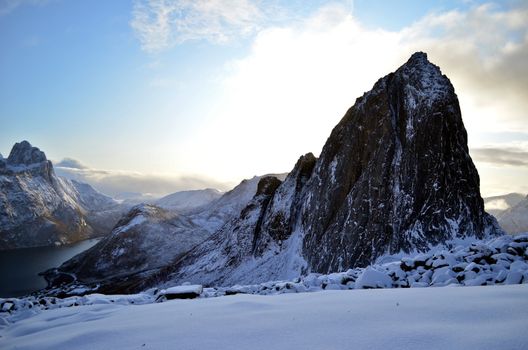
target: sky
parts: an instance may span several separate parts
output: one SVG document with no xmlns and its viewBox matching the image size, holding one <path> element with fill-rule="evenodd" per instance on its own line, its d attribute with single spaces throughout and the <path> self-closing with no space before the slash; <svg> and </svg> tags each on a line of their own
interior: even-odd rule
<svg viewBox="0 0 528 350">
<path fill-rule="evenodd" d="M 528 193 L 528 33 L 528 5 L 526 1 L 411 0 L 403 1 L 358 0 L 334 1 L 226 0 L 94 1 L 52 0 L 0 0 L 0 151 L 5 157 L 14 143 L 25 139 L 44 151 L 53 162 L 67 167 L 63 171 L 113 195 L 122 191 L 164 194 L 179 190 L 214 187 L 225 191 L 246 177 L 290 171 L 300 155 L 310 152 L 318 155 L 332 129 L 359 95 L 371 89 L 376 80 L 400 67 L 414 51 L 425 51 L 451 80 L 458 94 L 469 141 L 470 151 L 481 178 L 481 193 L 486 196 L 515 192 Z"/>
</svg>

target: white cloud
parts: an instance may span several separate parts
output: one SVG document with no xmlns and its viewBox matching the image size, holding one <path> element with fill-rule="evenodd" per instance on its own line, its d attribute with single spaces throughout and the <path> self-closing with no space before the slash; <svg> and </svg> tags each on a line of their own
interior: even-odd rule
<svg viewBox="0 0 528 350">
<path fill-rule="evenodd" d="M 124 198 L 132 194 L 147 194 L 156 197 L 158 197 L 182 190 L 212 188 L 223 190 L 227 190 L 233 187 L 234 184 L 221 182 L 202 176 L 176 176 L 156 174 L 145 174 L 137 172 L 93 169 L 86 166 L 80 162 L 71 158 L 67 158 L 56 164 L 54 168 L 57 175 L 83 182 L 88 183 L 101 192 L 116 198 Z"/>
<path fill-rule="evenodd" d="M 525 149 L 510 147 L 484 147 L 480 148 L 473 148 L 471 151 L 472 156 L 475 161 L 485 163 L 501 166 L 515 166 L 528 167 L 528 153 Z"/>
<path fill-rule="evenodd" d="M 460 98 L 464 121 L 474 147 L 481 147 L 479 132 L 528 131 L 528 47 L 528 13 L 525 8 L 504 10 L 488 5 L 473 8 L 465 12 L 459 11 L 431 14 L 401 31 L 373 30 L 365 27 L 343 6 L 333 4 L 323 7 L 310 17 L 289 25 L 274 26 L 260 30 L 255 38 L 249 55 L 228 65 L 221 103 L 216 106 L 204 125 L 201 136 L 186 147 L 194 149 L 187 162 L 200 158 L 200 170 L 207 173 L 215 172 L 227 178 L 237 173 L 248 174 L 252 172 L 288 171 L 299 155 L 311 151 L 317 154 L 334 126 L 359 95 L 370 89 L 377 79 L 396 69 L 415 51 L 427 51 L 431 61 L 440 66 L 452 81 Z"/>
<path fill-rule="evenodd" d="M 220 178 L 229 179 L 261 173 L 288 171 L 299 155 L 311 151 L 317 154 L 334 126 L 359 95 L 370 89 L 377 79 L 396 69 L 415 51 L 427 51 L 430 60 L 441 67 L 456 88 L 471 146 L 481 154 L 476 159 L 480 171 L 484 154 L 479 151 L 484 145 L 483 133 L 506 132 L 528 132 L 528 6 L 522 3 L 506 9 L 488 4 L 473 7 L 467 10 L 432 13 L 399 31 L 368 28 L 361 23 L 342 2 L 324 5 L 307 18 L 296 18 L 292 21 L 270 21 L 271 13 L 283 13 L 277 17 L 286 18 L 291 13 L 277 6 L 265 11 L 261 1 L 244 1 L 229 7 L 224 1 L 198 1 L 204 8 L 181 1 L 164 1 L 159 8 L 143 1 L 136 4 L 135 27 L 144 48 L 149 51 L 159 51 L 187 40 L 202 39 L 221 42 L 238 35 L 254 34 L 250 53 L 245 57 L 227 64 L 219 103 L 213 105 L 199 132 L 181 148 L 192 150 L 181 161 L 198 173 L 214 174 Z M 484 169 L 484 191 L 495 194 L 501 183 L 494 178 L 499 174 L 493 169 Z M 527 172 L 518 165 L 508 187 L 520 186 L 519 179 Z M 233 11 L 229 20 L 223 20 L 226 11 Z"/>
<path fill-rule="evenodd" d="M 506 201 L 505 199 L 494 199 L 496 200 L 492 200 L 485 203 L 486 211 L 493 210 L 498 210 L 503 211 L 509 209 L 510 207 Z"/>
<path fill-rule="evenodd" d="M 502 10 L 490 4 L 484 4 L 465 12 L 457 11 L 429 15 L 412 26 L 401 31 L 403 47 L 407 47 L 425 50 L 429 53 L 430 58 L 442 67 L 443 71 L 448 74 L 458 92 L 466 124 L 471 131 L 528 131 L 528 66 L 526 62 L 528 58 L 528 6 L 522 5 L 514 9 Z"/>
<path fill-rule="evenodd" d="M 72 158 L 64 158 L 59 162 L 55 164 L 55 167 L 61 167 L 77 169 L 88 169 L 88 167 L 77 160 Z"/>
<path fill-rule="evenodd" d="M 6 15 L 12 12 L 19 7 L 25 5 L 43 5 L 49 2 L 51 0 L 1 0 L 0 3 L 0 16 Z"/>
<path fill-rule="evenodd" d="M 134 3 L 133 16 L 131 25 L 139 39 L 144 50 L 148 52 L 158 52 L 189 40 L 205 39 L 214 42 L 226 42 L 235 36 L 240 37 L 252 33 L 259 28 L 259 24 L 265 15 L 255 2 L 248 0 L 138 0 Z"/>
</svg>

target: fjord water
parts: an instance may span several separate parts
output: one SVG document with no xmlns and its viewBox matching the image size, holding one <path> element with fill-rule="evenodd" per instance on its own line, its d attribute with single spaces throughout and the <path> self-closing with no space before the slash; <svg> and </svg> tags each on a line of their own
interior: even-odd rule
<svg viewBox="0 0 528 350">
<path fill-rule="evenodd" d="M 15 297 L 24 295 L 45 287 L 47 284 L 43 277 L 37 274 L 50 268 L 57 267 L 67 260 L 96 244 L 100 239 L 91 239 L 69 245 L 48 247 L 40 247 L 0 251 L 0 297 Z"/>
</svg>

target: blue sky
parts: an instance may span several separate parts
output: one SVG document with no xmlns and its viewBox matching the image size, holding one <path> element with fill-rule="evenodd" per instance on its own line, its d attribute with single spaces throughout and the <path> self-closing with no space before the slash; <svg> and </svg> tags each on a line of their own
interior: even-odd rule
<svg viewBox="0 0 528 350">
<path fill-rule="evenodd" d="M 0 0 L 0 152 L 6 156 L 15 142 L 25 139 L 44 150 L 50 159 L 76 158 L 90 168 L 156 180 L 162 178 L 168 183 L 166 191 L 209 185 L 225 189 L 244 178 L 257 174 L 288 171 L 299 155 L 311 151 L 318 154 L 330 131 L 359 94 L 369 89 L 376 79 L 397 68 L 415 50 L 425 50 L 452 80 L 458 92 L 474 158 L 481 174 L 484 194 L 497 194 L 507 191 L 528 192 L 523 180 L 528 174 L 528 120 L 522 109 L 528 106 L 526 88 L 527 6 L 521 1 L 486 2 L 470 1 L 250 1 L 198 0 L 193 7 L 180 0 L 149 1 Z M 268 130 L 257 127 L 264 120 L 283 127 Z M 86 178 L 96 185 L 104 176 L 100 173 Z M 182 178 L 197 178 L 196 182 L 181 182 Z M 335 86 L 335 91 L 327 92 L 327 85 Z M 299 122 L 305 137 L 299 135 Z"/>
</svg>

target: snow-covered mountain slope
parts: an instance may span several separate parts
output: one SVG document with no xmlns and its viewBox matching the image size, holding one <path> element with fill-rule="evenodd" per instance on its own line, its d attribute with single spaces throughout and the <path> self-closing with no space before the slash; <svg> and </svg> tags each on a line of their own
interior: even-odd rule
<svg viewBox="0 0 528 350">
<path fill-rule="evenodd" d="M 131 209 L 127 215 L 120 220 L 111 233 L 91 248 L 69 260 L 59 268 L 63 271 L 74 273 L 75 277 L 87 283 L 99 282 L 101 280 L 111 280 L 110 284 L 117 288 L 117 284 L 123 280 L 121 276 L 161 267 L 166 265 L 186 252 L 209 236 L 209 232 L 194 224 L 188 217 L 152 205 L 142 204 Z M 53 270 L 47 272 L 47 278 L 52 284 L 65 282 L 65 274 Z"/>
<path fill-rule="evenodd" d="M 170 194 L 155 201 L 153 204 L 159 207 L 169 210 L 174 210 L 180 212 L 186 212 L 208 204 L 222 196 L 222 192 L 218 190 L 208 188 L 210 189 L 197 190 L 181 191 Z"/>
<path fill-rule="evenodd" d="M 415 253 L 402 256 L 385 256 L 377 262 L 365 268 L 356 268 L 341 272 L 326 274 L 311 273 L 305 276 L 268 281 L 256 284 L 241 284 L 209 287 L 196 284 L 192 287 L 188 284 L 193 282 L 193 276 L 189 277 L 188 281 L 179 286 L 168 282 L 160 284 L 141 293 L 142 302 L 146 303 L 177 298 L 174 294 L 188 294 L 180 297 L 202 297 L 206 298 L 237 294 L 248 294 L 271 295 L 289 293 L 313 292 L 325 290 L 337 290 L 387 288 L 404 288 L 458 286 L 485 286 L 528 283 L 528 232 L 517 236 L 503 235 L 487 241 L 463 242 L 453 242 L 451 248 L 439 247 L 426 253 Z M 24 298 L 9 298 L 4 301 L 13 304 L 11 312 L 36 308 L 45 309 L 61 307 L 68 307 L 72 304 L 85 305 L 92 302 L 74 296 L 79 296 L 109 290 L 99 284 L 84 284 L 77 281 L 69 285 L 40 291 Z M 134 287 L 147 284 L 146 280 L 141 280 Z M 248 274 L 259 274 L 259 270 L 253 271 L 247 270 Z M 146 273 L 143 277 L 160 277 Z M 137 300 L 137 295 L 131 293 L 130 298 Z M 256 280 L 249 275 L 245 280 Z"/>
<path fill-rule="evenodd" d="M 515 205 L 505 211 L 497 216 L 498 221 L 500 226 L 507 232 L 511 234 L 518 234 L 524 232 L 528 232 L 528 196 L 527 196 Z"/>
<path fill-rule="evenodd" d="M 347 349 L 351 348 L 379 350 L 448 349 L 474 350 L 489 349 L 526 349 L 528 345 L 526 326 L 528 303 L 528 284 L 485 287 L 392 289 L 345 291 L 328 291 L 317 293 L 287 294 L 272 296 L 246 295 L 190 300 L 179 300 L 141 305 L 141 295 L 129 296 L 114 296 L 92 295 L 80 299 L 93 304 L 75 307 L 76 300 L 69 300 L 72 306 L 46 311 L 29 310 L 24 314 L 18 313 L 2 318 L 0 345 L 6 350 L 54 349 L 167 349 L 171 348 L 186 349 Z"/>
<path fill-rule="evenodd" d="M 289 279 L 299 276 L 301 269 L 306 265 L 295 240 L 299 240 L 298 234 L 294 234 L 292 238 L 282 245 L 282 230 L 290 218 L 290 212 L 285 212 L 284 204 L 294 200 L 291 188 L 302 187 L 302 183 L 309 174 L 316 158 L 309 154 L 300 158 L 293 170 L 284 181 L 285 186 L 281 185 L 281 181 L 273 176 L 267 176 L 260 179 L 255 196 L 241 212 L 238 217 L 230 221 L 207 240 L 196 247 L 175 264 L 161 271 L 162 278 L 155 277 L 155 281 L 166 278 L 173 283 L 177 281 L 192 281 L 208 285 L 228 285 L 261 282 L 280 279 Z M 270 226 L 271 230 L 262 228 Z"/>
<path fill-rule="evenodd" d="M 503 213 L 507 210 L 513 207 L 523 200 L 524 200 L 526 196 L 520 193 L 509 193 L 509 194 L 497 196 L 488 197 L 484 198 L 484 202 L 485 208 L 487 212 L 493 215 L 497 218 Z"/>
<path fill-rule="evenodd" d="M 225 193 L 219 198 L 204 206 L 197 208 L 189 214 L 193 219 L 193 221 L 199 224 L 212 233 L 217 231 L 223 225 L 231 219 L 237 217 L 252 199 L 257 191 L 257 187 L 261 178 L 268 176 L 273 176 L 279 179 L 283 179 L 287 176 L 286 172 L 281 174 L 275 174 L 259 176 L 255 176 L 250 179 L 245 179 L 238 185 L 231 190 Z"/>
<path fill-rule="evenodd" d="M 96 236 L 100 236 L 109 232 L 109 227 L 114 225 L 120 213 L 118 203 L 96 191 L 88 185 L 82 184 L 57 177 L 54 172 L 52 164 L 39 149 L 30 145 L 26 140 L 14 145 L 9 157 L 0 161 L 0 249 L 8 249 L 69 243 Z"/>
<path fill-rule="evenodd" d="M 332 132 L 317 160 L 310 154 L 301 157 L 284 182 L 278 186 L 271 178 L 263 178 L 258 185 L 270 190 L 258 194 L 241 213 L 238 219 L 230 222 L 160 275 L 174 283 L 189 280 L 213 285 L 247 282 L 259 282 L 314 272 L 327 273 L 370 264 L 382 255 L 402 252 L 423 251 L 455 239 L 478 239 L 503 234 L 493 217 L 485 212 L 479 188 L 479 177 L 468 152 L 466 132 L 462 121 L 457 97 L 448 78 L 421 53 L 416 53 L 399 69 L 376 82 L 372 90 L 359 98 Z"/>
<path fill-rule="evenodd" d="M 144 278 L 145 274 L 176 261 L 184 254 L 203 241 L 224 224 L 232 219 L 246 206 L 257 190 L 257 182 L 263 177 L 259 176 L 248 180 L 244 180 L 235 188 L 209 203 L 183 212 L 167 210 L 153 205 L 142 204 L 135 207 L 116 225 L 111 234 L 105 237 L 92 248 L 66 262 L 58 268 L 47 271 L 46 277 L 52 286 L 65 282 L 72 282 L 73 278 L 84 283 L 98 282 L 105 291 L 119 291 L 125 289 L 131 289 Z M 197 193 L 191 193 L 191 197 Z"/>
<path fill-rule="evenodd" d="M 125 214 L 129 207 L 120 203 L 112 198 L 101 193 L 94 189 L 91 185 L 73 180 L 69 180 L 58 176 L 59 181 L 72 198 L 85 210 L 85 218 L 88 225 L 91 226 L 97 236 L 101 236 L 109 233 L 117 223 L 121 217 Z"/>
</svg>

